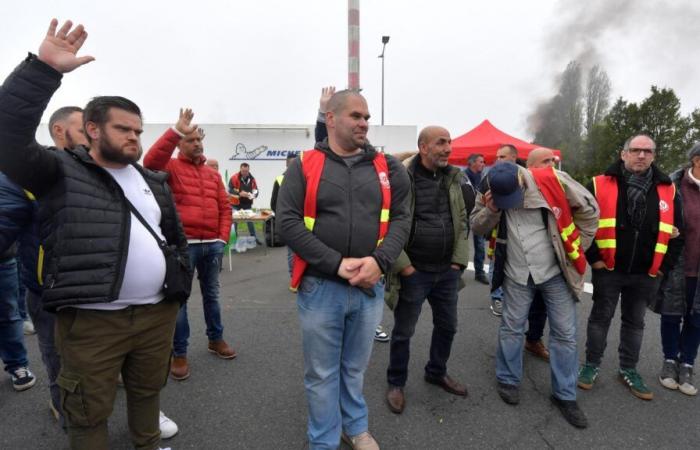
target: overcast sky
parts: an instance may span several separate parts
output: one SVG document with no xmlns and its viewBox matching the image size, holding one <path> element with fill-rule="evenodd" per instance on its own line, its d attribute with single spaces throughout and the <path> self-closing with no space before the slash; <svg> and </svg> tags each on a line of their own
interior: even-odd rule
<svg viewBox="0 0 700 450">
<path fill-rule="evenodd" d="M 392 36 L 386 50 L 385 124 L 390 125 L 444 125 L 456 138 L 486 118 L 505 131 L 529 140 L 526 119 L 536 104 L 554 93 L 556 76 L 570 60 L 582 54 L 604 66 L 610 77 L 614 94 L 636 102 L 648 95 L 650 84 L 672 87 L 682 100 L 684 113 L 700 106 L 697 70 L 700 53 L 700 2 L 689 0 L 590 0 L 471 1 L 361 0 L 361 84 L 375 124 L 380 124 L 381 98 L 381 35 Z M 173 122 L 181 105 L 193 107 L 198 123 L 306 124 L 314 121 L 321 85 L 347 86 L 347 0 L 246 0 L 182 2 L 173 0 L 69 1 L 29 0 L 7 2 L 3 7 L 0 71 L 5 76 L 29 51 L 36 52 L 52 16 L 83 23 L 90 34 L 81 53 L 96 56 L 96 61 L 67 75 L 47 111 L 68 104 L 84 105 L 94 95 L 123 95 L 140 104 L 147 122 Z"/>
</svg>

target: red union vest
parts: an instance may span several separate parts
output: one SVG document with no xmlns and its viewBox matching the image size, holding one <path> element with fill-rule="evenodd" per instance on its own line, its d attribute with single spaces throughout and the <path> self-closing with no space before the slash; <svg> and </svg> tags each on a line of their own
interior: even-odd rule
<svg viewBox="0 0 700 450">
<path fill-rule="evenodd" d="M 317 214 L 317 194 L 321 176 L 325 162 L 326 156 L 323 152 L 314 149 L 306 151 L 301 154 L 302 170 L 306 183 L 306 191 L 304 203 L 304 222 L 307 229 L 313 231 Z M 378 247 L 388 232 L 389 226 L 391 199 L 391 192 L 388 167 L 385 155 L 377 152 L 373 162 L 378 177 L 382 195 L 382 203 L 379 221 L 379 229 L 377 245 Z M 307 267 L 308 263 L 294 253 L 290 289 L 296 291 Z"/>
<path fill-rule="evenodd" d="M 600 216 L 599 225 L 595 239 L 602 260 L 608 270 L 614 270 L 616 249 L 616 223 L 618 192 L 617 178 L 612 176 L 600 175 L 593 178 L 593 184 L 596 198 L 600 208 Z M 655 278 L 657 274 L 667 250 L 668 243 L 672 235 L 674 220 L 674 206 L 675 188 L 673 184 L 667 185 L 657 184 L 657 192 L 659 199 L 659 229 L 652 264 L 647 274 Z"/>
<path fill-rule="evenodd" d="M 557 227 L 566 252 L 573 265 L 579 274 L 584 275 L 586 267 L 586 259 L 581 247 L 580 233 L 573 221 L 573 217 L 565 193 L 564 188 L 553 167 L 529 169 L 540 191 L 550 207 L 556 219 Z"/>
</svg>

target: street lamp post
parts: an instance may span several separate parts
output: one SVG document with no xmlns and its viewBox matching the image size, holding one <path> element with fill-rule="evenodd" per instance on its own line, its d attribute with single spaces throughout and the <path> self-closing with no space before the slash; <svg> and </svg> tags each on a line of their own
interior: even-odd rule
<svg viewBox="0 0 700 450">
<path fill-rule="evenodd" d="M 382 43 L 383 45 L 382 49 L 382 53 L 378 57 L 382 59 L 381 78 L 381 125 L 384 126 L 384 70 L 385 50 L 386 44 L 390 41 L 390 36 L 382 36 Z"/>
</svg>

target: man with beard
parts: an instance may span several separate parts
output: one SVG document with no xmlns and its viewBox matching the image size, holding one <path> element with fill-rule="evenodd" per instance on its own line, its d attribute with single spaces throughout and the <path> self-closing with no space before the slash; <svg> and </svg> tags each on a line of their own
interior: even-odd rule
<svg viewBox="0 0 700 450">
<path fill-rule="evenodd" d="M 57 379 L 72 449 L 108 449 L 107 421 L 112 411 L 119 372 L 123 376 L 127 397 L 128 421 L 133 444 L 138 449 L 156 449 L 159 443 L 159 393 L 167 376 L 171 346 L 179 304 L 163 295 L 166 266 L 164 254 L 153 235 L 175 247 L 179 258 L 187 262 L 186 239 L 164 174 L 153 173 L 135 164 L 141 152 L 142 119 L 138 106 L 124 97 L 95 97 L 84 109 L 83 123 L 89 145 L 63 151 L 40 146 L 33 138 L 44 108 L 59 85 L 63 75 L 93 60 L 90 56 L 75 56 L 88 36 L 81 24 L 73 28 L 69 20 L 57 31 L 58 21 L 53 19 L 37 55 L 30 54 L 5 81 L 0 90 L 0 169 L 17 183 L 34 194 L 41 204 L 39 232 L 43 248 L 39 264 L 44 308 L 56 313 L 56 346 L 61 358 L 62 367 Z"/>
<path fill-rule="evenodd" d="M 169 173 L 168 183 L 172 190 L 188 241 L 188 248 L 191 270 L 197 269 L 208 340 L 208 351 L 223 359 L 233 359 L 238 354 L 224 341 L 219 299 L 219 276 L 225 246 L 229 238 L 232 220 L 231 209 L 222 180 L 218 173 L 206 166 L 202 141 L 204 132 L 191 122 L 195 114 L 190 109 L 180 109 L 179 119 L 175 125 L 167 130 L 153 145 L 144 157 L 144 167 L 153 170 L 160 170 Z M 179 312 L 173 346 L 173 357 L 171 365 L 171 377 L 176 380 L 186 380 L 190 375 L 187 351 L 190 332 L 186 303 Z M 171 158 L 176 146 L 179 150 L 176 158 Z"/>
<path fill-rule="evenodd" d="M 426 297 L 431 307 L 434 324 L 428 362 L 425 367 L 424 381 L 434 384 L 455 395 L 466 396 L 468 391 L 462 384 L 448 375 L 446 365 L 450 355 L 453 339 L 457 329 L 457 303 L 462 273 L 468 262 L 468 243 L 467 214 L 461 187 L 462 172 L 447 162 L 451 151 L 451 138 L 449 132 L 442 127 L 430 126 L 420 132 L 418 140 L 419 155 L 404 161 L 411 183 L 409 204 L 412 220 L 411 232 L 408 242 L 394 264 L 390 283 L 391 291 L 386 301 L 394 311 L 394 325 L 390 346 L 390 360 L 387 372 L 388 389 L 386 397 L 389 409 L 399 415 L 405 407 L 404 389 L 407 379 L 411 340 Z"/>
<path fill-rule="evenodd" d="M 277 200 L 278 216 L 281 237 L 294 252 L 291 288 L 298 291 L 297 303 L 302 332 L 305 373 L 304 380 L 309 412 L 307 433 L 311 450 L 337 448 L 341 435 L 355 449 L 373 450 L 380 448 L 369 432 L 367 406 L 362 392 L 364 375 L 371 352 L 374 331 L 381 318 L 384 294 L 382 274 L 388 275 L 408 236 L 410 224 L 406 202 L 409 185 L 405 170 L 395 158 L 376 151 L 367 141 L 369 112 L 366 101 L 358 92 L 345 90 L 335 93 L 329 101 L 326 116 L 328 139 L 316 144 L 316 148 L 302 153 L 288 168 Z"/>
</svg>

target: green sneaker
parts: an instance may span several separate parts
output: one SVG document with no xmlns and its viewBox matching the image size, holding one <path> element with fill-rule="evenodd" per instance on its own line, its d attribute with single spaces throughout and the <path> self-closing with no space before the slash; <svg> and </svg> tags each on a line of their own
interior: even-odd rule
<svg viewBox="0 0 700 450">
<path fill-rule="evenodd" d="M 641 399 L 646 400 L 653 400 L 653 393 L 645 384 L 640 374 L 633 368 L 631 369 L 620 369 L 619 374 L 621 382 L 628 386 L 632 394 Z"/>
<path fill-rule="evenodd" d="M 598 375 L 600 369 L 598 367 L 587 364 L 580 367 L 578 377 L 577 384 L 579 388 L 583 389 L 588 390 L 592 389 L 594 383 Z"/>
</svg>

